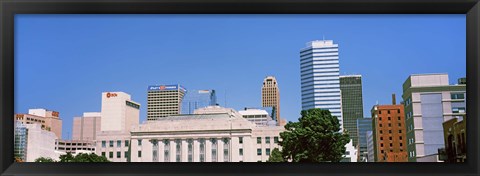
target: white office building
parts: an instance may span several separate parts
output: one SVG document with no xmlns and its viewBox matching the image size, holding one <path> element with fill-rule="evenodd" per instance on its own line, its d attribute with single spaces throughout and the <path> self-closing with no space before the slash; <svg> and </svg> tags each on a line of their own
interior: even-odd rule
<svg viewBox="0 0 480 176">
<path fill-rule="evenodd" d="M 278 123 L 276 121 L 272 119 L 272 118 L 266 110 L 261 109 L 257 109 L 245 108 L 244 110 L 238 111 L 242 116 L 243 117 L 249 121 L 254 123 L 258 126 L 274 126 Z"/>
<path fill-rule="evenodd" d="M 162 118 L 155 121 L 148 121 L 131 131 L 131 162 L 264 162 L 268 160 L 271 151 L 275 148 L 279 148 L 278 142 L 280 132 L 284 131 L 284 126 L 268 126 L 258 127 L 253 123 L 242 117 L 240 113 L 232 109 L 215 106 L 210 106 L 205 108 L 197 109 L 194 114 L 188 115 L 179 115 Z"/>
<path fill-rule="evenodd" d="M 96 136 L 96 149 L 95 151 L 97 155 L 105 156 L 109 160 L 115 162 L 126 162 L 128 158 L 128 151 L 130 140 L 130 132 L 132 128 L 138 126 L 139 122 L 139 112 L 140 104 L 132 101 L 130 95 L 123 92 L 102 92 L 101 125 L 101 131 Z"/>
<path fill-rule="evenodd" d="M 55 151 L 55 141 L 57 137 L 54 132 L 47 131 L 42 129 L 41 124 L 17 124 L 17 127 L 26 127 L 27 132 L 26 133 L 26 147 L 25 145 L 26 162 L 33 162 L 40 157 L 51 158 L 58 161 L 60 154 Z"/>
<path fill-rule="evenodd" d="M 328 110 L 339 119 L 342 130 L 343 128 L 342 108 L 341 101 L 340 81 L 339 74 L 339 61 L 338 44 L 334 44 L 332 40 L 315 40 L 317 41 L 308 42 L 306 47 L 300 50 L 301 81 L 302 109 L 306 110 L 314 108 L 319 108 Z"/>
</svg>

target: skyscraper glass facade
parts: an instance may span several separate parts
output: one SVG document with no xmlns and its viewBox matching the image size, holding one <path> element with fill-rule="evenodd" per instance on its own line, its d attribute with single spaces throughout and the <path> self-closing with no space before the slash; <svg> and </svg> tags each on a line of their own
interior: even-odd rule
<svg viewBox="0 0 480 176">
<path fill-rule="evenodd" d="M 367 137 L 367 131 L 372 131 L 372 119 L 370 118 L 361 118 L 356 120 L 357 122 L 357 129 L 358 141 L 359 157 L 357 161 L 360 162 L 367 162 L 368 153 L 367 142 L 368 144 Z"/>
<path fill-rule="evenodd" d="M 14 144 L 14 157 L 23 160 L 21 161 L 26 161 L 27 151 L 27 143 L 28 129 L 20 122 L 15 120 Z"/>
<path fill-rule="evenodd" d="M 343 123 L 344 127 L 349 133 L 350 137 L 353 141 L 353 146 L 357 146 L 358 142 L 357 125 L 357 119 L 363 118 L 363 107 L 362 84 L 362 79 L 361 75 L 352 75 L 348 76 L 340 76 L 340 84 L 342 104 L 342 111 Z"/>
<path fill-rule="evenodd" d="M 343 124 L 341 100 L 341 96 L 339 74 L 339 61 L 338 44 L 334 44 L 332 40 L 322 40 L 320 41 L 316 41 L 308 42 L 306 48 L 300 50 L 301 87 L 302 103 L 302 109 L 306 110 L 314 108 L 319 108 L 329 110 L 332 114 L 338 118 L 343 130 Z"/>
<path fill-rule="evenodd" d="M 182 109 L 181 113 L 184 114 L 193 114 L 194 110 L 199 108 L 203 108 L 209 106 L 213 106 L 217 104 L 217 102 L 215 90 L 187 90 L 185 96 L 183 97 L 182 104 Z"/>
</svg>

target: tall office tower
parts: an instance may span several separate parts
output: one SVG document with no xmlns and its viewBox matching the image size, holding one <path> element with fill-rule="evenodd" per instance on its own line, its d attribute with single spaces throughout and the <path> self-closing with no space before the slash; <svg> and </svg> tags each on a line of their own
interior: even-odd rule
<svg viewBox="0 0 480 176">
<path fill-rule="evenodd" d="M 340 76 L 340 85 L 342 104 L 342 109 L 343 125 L 345 129 L 349 132 L 350 137 L 353 141 L 353 146 L 357 146 L 358 142 L 357 125 L 357 119 L 363 118 L 363 107 L 362 84 L 362 79 L 361 75 L 351 75 L 347 76 Z"/>
<path fill-rule="evenodd" d="M 196 109 L 203 108 L 209 106 L 215 106 L 217 103 L 216 95 L 215 90 L 187 90 L 182 101 L 181 114 L 193 114 L 194 110 Z"/>
<path fill-rule="evenodd" d="M 341 96 L 339 74 L 339 67 L 338 44 L 334 44 L 332 40 L 318 40 L 316 41 L 308 42 L 305 48 L 301 49 L 300 54 L 301 84 L 302 106 L 302 110 L 306 110 L 314 108 L 319 108 L 328 110 L 339 119 L 342 131 L 343 131 L 343 124 L 341 100 Z"/>
<path fill-rule="evenodd" d="M 103 92 L 102 95 L 101 118 L 101 131 L 128 131 L 134 126 L 139 125 L 139 112 L 140 104 L 136 103 L 137 102 L 132 101 L 130 95 L 123 92 Z"/>
<path fill-rule="evenodd" d="M 186 90 L 183 86 L 179 85 L 162 85 L 158 86 L 148 86 L 147 105 L 147 120 L 149 121 L 173 115 L 177 115 L 181 113 L 181 106 L 183 98 L 186 92 Z"/>
<path fill-rule="evenodd" d="M 456 117 L 460 117 L 466 114 L 466 104 L 465 100 L 466 94 L 466 85 L 464 80 L 460 79 L 459 84 L 453 85 L 449 85 L 449 79 L 447 74 L 417 74 L 409 76 L 403 85 L 403 97 L 406 115 L 407 138 L 408 144 L 408 158 L 409 162 L 438 162 L 438 148 L 444 148 L 444 136 L 442 123 Z"/>
<path fill-rule="evenodd" d="M 276 78 L 272 76 L 268 76 L 264 79 L 262 89 L 262 107 L 273 107 L 275 112 L 272 117 L 273 118 L 277 121 L 277 124 L 280 124 L 280 100 L 279 89 Z"/>
<path fill-rule="evenodd" d="M 401 105 L 396 105 L 394 94 L 392 97 L 392 105 L 374 105 L 371 111 L 372 115 L 372 127 L 374 144 L 375 160 L 377 162 L 407 162 L 406 134 L 404 106 L 400 104 Z"/>
<path fill-rule="evenodd" d="M 74 117 L 72 130 L 73 132 L 72 136 L 72 140 L 94 140 L 96 139 L 96 135 L 101 129 L 100 130 L 101 122 L 101 113 L 97 112 L 85 112 L 87 113 L 83 113 L 83 117 Z"/>
<path fill-rule="evenodd" d="M 368 117 L 367 118 L 363 118 L 357 119 L 357 128 L 358 142 L 357 149 L 358 153 L 358 157 L 357 161 L 360 162 L 367 162 L 368 154 L 368 150 L 367 146 L 368 144 L 367 135 L 367 131 L 372 131 L 372 119 Z"/>
<path fill-rule="evenodd" d="M 41 124 L 41 128 L 45 130 L 54 132 L 57 137 L 57 138 L 61 139 L 62 137 L 62 120 L 59 116 L 59 112 L 49 110 L 39 108 L 41 109 L 29 109 L 28 114 L 15 114 L 15 115 L 14 119 L 21 122 L 23 124 Z"/>
</svg>

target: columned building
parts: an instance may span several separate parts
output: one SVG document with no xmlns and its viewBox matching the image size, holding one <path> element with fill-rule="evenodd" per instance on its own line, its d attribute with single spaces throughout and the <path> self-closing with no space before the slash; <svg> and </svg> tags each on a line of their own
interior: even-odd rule
<svg viewBox="0 0 480 176">
<path fill-rule="evenodd" d="M 342 130 L 343 131 L 342 107 L 340 86 L 339 69 L 339 61 L 338 44 L 334 44 L 332 40 L 315 40 L 317 41 L 308 42 L 306 47 L 300 50 L 301 87 L 302 103 L 302 110 L 306 110 L 314 108 L 319 108 L 328 110 L 339 119 Z"/>
<path fill-rule="evenodd" d="M 179 115 L 162 118 L 156 121 L 148 121 L 131 131 L 131 162 L 263 162 L 267 161 L 271 152 L 275 148 L 279 148 L 278 142 L 280 132 L 284 131 L 284 126 L 268 126 L 258 127 L 253 123 L 244 118 L 236 110 L 215 106 L 217 107 L 208 107 L 196 110 L 196 114 L 186 115 Z"/>
<path fill-rule="evenodd" d="M 181 114 L 182 110 L 182 101 L 184 97 L 187 90 L 183 86 L 179 85 L 161 85 L 157 86 L 148 86 L 147 103 L 147 120 L 151 121 L 152 120 L 156 120 L 160 118 L 175 115 Z"/>
<path fill-rule="evenodd" d="M 262 89 L 262 107 L 273 107 L 275 112 L 272 117 L 277 121 L 277 124 L 280 124 L 280 98 L 278 84 L 276 78 L 272 76 L 268 76 L 264 79 Z"/>
<path fill-rule="evenodd" d="M 459 79 L 459 83 L 454 85 L 450 85 L 448 74 L 415 74 L 409 76 L 403 85 L 403 95 L 405 110 L 407 134 L 408 158 L 408 162 L 439 162 L 438 154 L 438 150 L 445 147 L 443 127 L 444 122 L 454 118 L 460 118 L 466 114 L 466 84 L 464 79 Z"/>
<path fill-rule="evenodd" d="M 343 124 L 344 128 L 349 132 L 350 137 L 353 141 L 353 145 L 356 146 L 358 145 L 359 136 L 357 130 L 357 119 L 363 119 L 363 107 L 362 84 L 362 79 L 361 75 L 346 75 L 344 76 L 340 76 L 340 84 L 342 104 L 342 110 Z"/>
</svg>

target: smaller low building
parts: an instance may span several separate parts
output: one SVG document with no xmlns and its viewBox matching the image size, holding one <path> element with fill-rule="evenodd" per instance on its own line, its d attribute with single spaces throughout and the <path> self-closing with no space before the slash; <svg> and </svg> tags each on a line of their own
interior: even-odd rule
<svg viewBox="0 0 480 176">
<path fill-rule="evenodd" d="M 445 152 L 444 161 L 452 163 L 457 162 L 465 162 L 466 160 L 466 115 L 458 116 L 447 121 L 443 123 L 444 136 L 445 146 Z"/>
<path fill-rule="evenodd" d="M 41 157 L 47 158 L 51 158 L 55 160 L 58 160 L 60 153 L 55 151 L 55 141 L 57 138 L 54 132 L 47 131 L 42 129 L 41 124 L 22 124 L 21 122 L 17 121 L 15 125 L 16 130 L 15 131 L 14 152 L 16 157 L 17 157 L 23 161 L 29 162 L 33 162 L 37 159 Z"/>
<path fill-rule="evenodd" d="M 59 140 L 57 139 L 55 143 L 55 150 L 65 153 L 71 153 L 75 155 L 76 154 L 80 152 L 84 153 L 89 152 L 95 153 L 95 146 L 93 141 L 77 140 Z"/>
<path fill-rule="evenodd" d="M 244 110 L 238 111 L 242 116 L 243 117 L 249 121 L 254 123 L 258 126 L 276 126 L 277 122 L 274 120 L 272 118 L 268 112 L 266 112 L 268 111 L 263 109 L 245 108 Z"/>
</svg>

